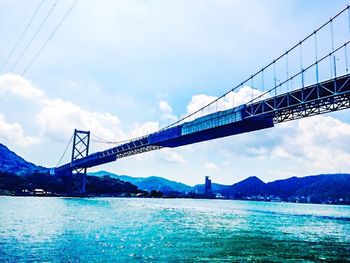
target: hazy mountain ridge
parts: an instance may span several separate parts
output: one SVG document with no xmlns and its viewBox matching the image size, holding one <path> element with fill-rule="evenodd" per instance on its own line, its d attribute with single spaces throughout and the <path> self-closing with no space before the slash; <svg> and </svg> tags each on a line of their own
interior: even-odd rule
<svg viewBox="0 0 350 263">
<path fill-rule="evenodd" d="M 15 174 L 18 175 L 26 175 L 36 173 L 47 173 L 48 169 L 44 167 L 38 166 L 25 160 L 12 151 L 10 150 L 4 145 L 0 143 L 0 172 L 5 173 Z"/>
<path fill-rule="evenodd" d="M 283 200 L 287 200 L 292 197 L 304 198 L 313 200 L 317 203 L 327 199 L 339 199 L 350 200 L 350 174 L 322 174 L 303 177 L 293 177 L 266 183 L 261 180 L 257 177 L 253 176 L 232 185 L 225 185 L 212 183 L 212 190 L 214 194 L 219 194 L 227 198 L 237 199 L 262 198 L 274 196 Z M 106 175 L 133 183 L 143 190 L 155 190 L 167 192 L 172 191 L 180 192 L 184 194 L 191 192 L 200 194 L 204 192 L 204 184 L 199 184 L 192 187 L 181 183 L 175 182 L 159 177 L 151 176 L 153 177 L 138 178 L 122 175 L 118 175 L 103 171 L 92 174 L 100 176 Z"/>
<path fill-rule="evenodd" d="M 266 183 L 262 181 L 257 177 L 253 176 L 232 185 L 225 185 L 212 183 L 212 190 L 214 194 L 219 194 L 227 198 L 238 199 L 247 199 L 270 200 L 265 197 L 276 197 L 282 200 L 288 200 L 292 197 L 307 199 L 308 202 L 323 202 L 328 199 L 335 200 L 345 200 L 350 202 L 350 174 L 342 174 L 325 174 L 302 177 L 293 177 L 286 179 Z M 116 174 L 104 171 L 94 172 L 89 175 L 100 177 L 102 181 L 97 178 L 90 177 L 91 186 L 95 188 L 97 187 L 106 187 L 105 181 L 108 182 L 110 178 L 117 179 L 135 185 L 141 190 L 150 191 L 154 190 L 166 193 L 177 192 L 183 194 L 191 193 L 200 194 L 204 192 L 204 185 L 200 184 L 193 187 L 187 185 L 179 182 L 175 182 L 161 177 L 154 176 L 142 178 Z M 13 189 L 21 181 L 24 187 L 25 184 L 30 185 L 30 180 L 36 180 L 36 177 L 30 177 L 24 184 L 22 179 L 11 178 L 11 175 L 19 177 L 26 175 L 26 177 L 37 174 L 45 174 L 49 177 L 42 177 L 42 180 L 58 185 L 62 190 L 61 178 L 52 177 L 48 175 L 48 169 L 28 162 L 10 150 L 2 144 L 0 144 L 0 174 L 2 181 L 2 185 L 7 185 L 11 181 Z M 120 182 L 111 180 L 109 185 L 124 185 Z M 130 187 L 126 184 L 124 188 Z M 100 188 L 99 192 L 104 192 Z M 42 187 L 46 186 L 43 183 Z M 37 184 L 41 185 L 39 181 Z"/>
<path fill-rule="evenodd" d="M 220 193 L 225 196 L 232 196 L 232 193 L 243 193 L 249 195 L 255 195 L 262 194 L 264 190 L 264 188 L 266 184 L 261 180 L 258 177 L 252 176 L 233 185 L 222 190 L 221 191 Z"/>
<path fill-rule="evenodd" d="M 236 199 L 248 199 L 253 197 L 256 198 L 276 197 L 282 200 L 288 201 L 292 198 L 299 201 L 316 202 L 324 202 L 328 200 L 345 200 L 350 201 L 350 174 L 323 174 L 319 175 L 315 175 L 303 177 L 292 177 L 287 179 L 272 181 L 274 182 L 264 183 L 257 178 L 251 177 L 243 181 L 233 185 L 221 193 L 226 197 Z"/>
<path fill-rule="evenodd" d="M 154 190 L 158 191 L 167 192 L 172 192 L 174 191 L 184 193 L 188 192 L 192 190 L 192 187 L 182 183 L 169 180 L 161 177 L 153 176 L 142 178 L 144 177 L 133 177 L 125 175 L 119 175 L 112 173 L 104 171 L 98 171 L 100 172 L 90 173 L 88 174 L 95 176 L 100 176 L 107 175 L 113 178 L 116 178 L 133 184 L 143 190 L 150 191 Z"/>
<path fill-rule="evenodd" d="M 43 189 L 48 192 L 60 195 L 66 195 L 67 192 L 70 192 L 69 185 L 77 185 L 81 178 L 81 176 L 75 176 L 70 183 L 69 178 L 60 176 L 53 176 L 49 174 L 49 169 L 28 162 L 9 149 L 4 145 L 0 143 L 0 194 L 11 195 L 26 195 L 36 189 Z M 114 196 L 136 194 L 140 192 L 136 186 L 128 182 L 106 176 L 95 177 L 93 176 L 87 176 L 86 181 L 86 190 L 87 194 L 98 195 L 116 195 Z"/>
</svg>

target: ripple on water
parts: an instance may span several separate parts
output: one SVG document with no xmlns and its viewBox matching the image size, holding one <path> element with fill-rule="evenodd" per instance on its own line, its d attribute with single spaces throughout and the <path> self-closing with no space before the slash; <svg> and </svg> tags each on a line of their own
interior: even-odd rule
<svg viewBox="0 0 350 263">
<path fill-rule="evenodd" d="M 276 262 L 297 260 L 305 262 L 324 261 L 343 261 L 350 258 L 350 207 L 342 206 L 331 206 L 211 200 L 155 199 L 93 198 L 0 198 L 0 261 L 19 262 L 38 261 L 61 262 L 91 262 L 98 261 L 102 262 L 159 261 L 173 262 L 184 261 L 268 261 Z"/>
</svg>

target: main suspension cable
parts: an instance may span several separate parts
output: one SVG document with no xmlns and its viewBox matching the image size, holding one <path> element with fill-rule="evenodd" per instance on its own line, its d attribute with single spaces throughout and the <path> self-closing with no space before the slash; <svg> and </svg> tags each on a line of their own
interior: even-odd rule
<svg viewBox="0 0 350 263">
<path fill-rule="evenodd" d="M 71 143 L 74 136 L 75 135 L 72 135 L 64 151 L 57 164 L 56 167 L 57 168 L 60 164 L 63 158 L 66 153 L 66 151 L 67 151 L 69 146 Z"/>
</svg>

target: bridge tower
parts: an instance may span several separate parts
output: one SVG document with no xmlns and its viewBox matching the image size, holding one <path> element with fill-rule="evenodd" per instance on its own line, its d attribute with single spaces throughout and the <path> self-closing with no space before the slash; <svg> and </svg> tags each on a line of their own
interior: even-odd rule
<svg viewBox="0 0 350 263">
<path fill-rule="evenodd" d="M 74 132 L 73 142 L 72 157 L 71 161 L 74 162 L 74 161 L 84 157 L 88 156 L 89 152 L 90 136 L 90 131 L 83 131 L 75 129 Z M 72 191 L 77 192 L 83 194 L 85 193 L 86 181 L 86 176 L 87 168 L 82 167 L 84 168 L 74 168 L 72 171 Z"/>
</svg>

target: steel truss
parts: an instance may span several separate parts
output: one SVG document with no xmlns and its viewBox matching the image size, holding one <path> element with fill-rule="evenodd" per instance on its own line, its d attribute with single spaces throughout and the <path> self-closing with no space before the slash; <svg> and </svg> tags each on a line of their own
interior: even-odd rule
<svg viewBox="0 0 350 263">
<path fill-rule="evenodd" d="M 275 124 L 283 122 L 343 109 L 350 108 L 350 73 L 343 76 L 326 81 L 299 89 L 290 92 L 253 103 L 247 104 L 246 107 L 242 107 L 242 121 L 258 116 L 265 117 L 272 119 Z M 121 158 L 162 148 L 162 146 L 151 144 L 147 136 L 133 140 L 109 149 L 88 155 L 90 134 L 91 133 L 82 131 L 75 130 L 73 148 L 72 159 L 71 163 L 55 168 L 55 173 L 65 175 L 66 173 L 80 176 L 78 188 L 81 193 L 85 193 L 86 175 L 87 168 L 105 163 L 111 162 Z"/>
<path fill-rule="evenodd" d="M 157 150 L 163 148 L 162 146 L 152 145 L 147 145 L 149 146 L 142 147 L 120 153 L 117 154 L 117 159 L 127 157 L 129 156 L 138 154 L 150 151 Z"/>
<path fill-rule="evenodd" d="M 274 123 L 278 123 L 316 115 L 338 110 L 350 108 L 350 74 L 348 74 L 343 76 L 307 87 L 303 88 L 271 98 L 247 105 L 245 110 L 246 118 L 249 118 L 257 116 L 269 116 L 273 117 Z"/>
</svg>

